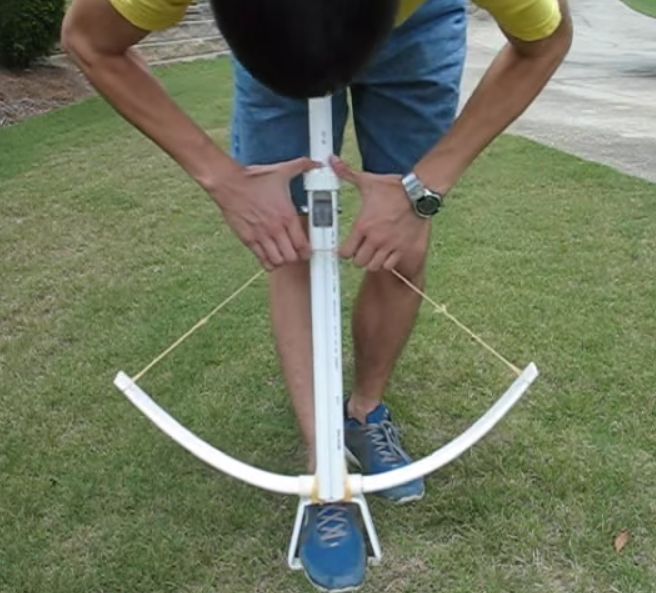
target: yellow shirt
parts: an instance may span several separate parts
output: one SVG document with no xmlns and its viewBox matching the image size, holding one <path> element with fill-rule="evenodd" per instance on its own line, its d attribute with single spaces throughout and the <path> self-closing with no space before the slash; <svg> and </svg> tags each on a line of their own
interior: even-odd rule
<svg viewBox="0 0 656 593">
<path fill-rule="evenodd" d="M 505 31 L 516 38 L 526 41 L 533 41 L 546 38 L 552 34 L 561 22 L 561 14 L 557 0 L 474 0 L 476 4 L 488 11 Z M 192 0 L 109 0 L 116 10 L 131 23 L 140 28 L 148 31 L 163 30 L 176 24 L 183 18 L 188 7 Z M 401 23 L 411 15 L 425 0 L 401 0 L 401 7 L 397 22 Z"/>
</svg>

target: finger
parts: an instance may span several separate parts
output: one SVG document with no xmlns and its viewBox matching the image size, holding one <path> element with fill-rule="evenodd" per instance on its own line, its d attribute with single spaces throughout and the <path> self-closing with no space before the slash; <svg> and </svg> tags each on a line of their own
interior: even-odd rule
<svg viewBox="0 0 656 593">
<path fill-rule="evenodd" d="M 358 185 L 359 179 L 359 174 L 351 169 L 346 163 L 337 156 L 331 156 L 329 161 L 332 168 L 336 175 L 341 179 L 355 185 Z"/>
<path fill-rule="evenodd" d="M 286 229 L 293 246 L 298 255 L 302 260 L 307 261 L 311 255 L 311 247 L 307 235 L 304 231 L 299 217 L 295 216 L 287 226 Z"/>
<path fill-rule="evenodd" d="M 264 252 L 266 257 L 273 266 L 279 266 L 284 263 L 284 259 L 279 250 L 276 244 L 273 240 L 268 238 L 263 238 L 259 243 L 262 248 Z"/>
<path fill-rule="evenodd" d="M 301 157 L 280 164 L 281 169 L 288 178 L 291 179 L 301 174 L 316 168 L 320 168 L 322 164 L 307 157 Z"/>
<path fill-rule="evenodd" d="M 367 267 L 376 253 L 376 251 L 371 242 L 365 240 L 358 248 L 353 258 L 354 264 L 359 267 Z"/>
<path fill-rule="evenodd" d="M 386 250 L 377 250 L 374 254 L 367 266 L 367 270 L 371 272 L 377 272 L 381 270 L 385 262 L 389 256 L 390 252 Z"/>
<path fill-rule="evenodd" d="M 354 256 L 363 239 L 363 236 L 361 232 L 354 228 L 349 236 L 340 248 L 339 253 L 340 256 L 345 259 L 349 259 Z"/>
<path fill-rule="evenodd" d="M 393 251 L 387 258 L 384 263 L 383 266 L 384 269 L 390 271 L 395 269 L 401 259 L 401 254 L 397 251 Z"/>
<path fill-rule="evenodd" d="M 263 248 L 258 244 L 256 243 L 251 246 L 251 249 L 258 259 L 263 267 L 269 272 L 273 271 L 274 267 L 268 259 L 265 254 Z"/>
<path fill-rule="evenodd" d="M 299 256 L 291 241 L 286 229 L 283 229 L 275 238 L 275 242 L 283 258 L 285 263 L 293 263 L 299 260 Z"/>
</svg>

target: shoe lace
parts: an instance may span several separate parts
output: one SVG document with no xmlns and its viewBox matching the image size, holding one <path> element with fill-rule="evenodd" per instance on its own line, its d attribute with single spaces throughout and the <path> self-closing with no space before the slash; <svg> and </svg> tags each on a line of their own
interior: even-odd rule
<svg viewBox="0 0 656 593">
<path fill-rule="evenodd" d="M 401 447 L 400 440 L 399 431 L 389 420 L 385 420 L 379 423 L 368 424 L 363 427 L 367 435 L 370 439 L 376 452 L 380 455 L 384 463 L 394 463 L 405 459 L 405 453 Z"/>
<path fill-rule="evenodd" d="M 348 535 L 348 530 L 349 522 L 346 510 L 337 505 L 325 505 L 317 512 L 317 528 L 321 541 L 329 544 L 336 545 L 340 539 L 342 539 Z"/>
</svg>

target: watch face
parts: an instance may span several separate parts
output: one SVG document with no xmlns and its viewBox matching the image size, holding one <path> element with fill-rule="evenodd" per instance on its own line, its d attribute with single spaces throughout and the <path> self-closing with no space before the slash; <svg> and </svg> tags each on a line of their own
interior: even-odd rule
<svg viewBox="0 0 656 593">
<path fill-rule="evenodd" d="M 417 212 L 421 215 L 426 217 L 435 215 L 438 211 L 440 207 L 439 199 L 435 196 L 429 194 L 423 196 L 416 202 L 416 206 Z"/>
</svg>

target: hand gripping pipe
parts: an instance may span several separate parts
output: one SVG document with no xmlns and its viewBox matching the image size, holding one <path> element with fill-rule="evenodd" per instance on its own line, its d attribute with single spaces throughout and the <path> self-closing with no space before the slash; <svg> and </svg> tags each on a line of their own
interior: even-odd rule
<svg viewBox="0 0 656 593">
<path fill-rule="evenodd" d="M 137 383 L 138 379 L 189 336 L 262 273 L 256 275 L 133 378 L 120 371 L 113 383 L 143 414 L 168 436 L 195 456 L 217 470 L 257 487 L 277 493 L 301 496 L 289 551 L 289 565 L 298 569 L 297 547 L 304 508 L 311 503 L 349 500 L 359 504 L 365 523 L 374 562 L 381 558 L 380 546 L 363 495 L 397 486 L 433 472 L 457 458 L 488 434 L 521 398 L 539 374 L 533 362 L 520 371 L 449 314 L 408 282 L 404 281 L 512 369 L 517 377 L 510 387 L 484 415 L 463 433 L 433 453 L 407 466 L 383 474 L 371 475 L 348 474 L 346 467 L 343 425 L 341 306 L 338 247 L 338 205 L 339 181 L 327 162 L 333 151 L 332 116 L 331 98 L 327 97 L 309 100 L 310 157 L 324 166 L 305 174 L 305 187 L 308 196 L 310 241 L 312 246 L 311 269 L 311 302 L 317 471 L 315 475 L 290 476 L 277 474 L 253 467 L 222 452 L 196 436 L 155 403 Z"/>
</svg>

